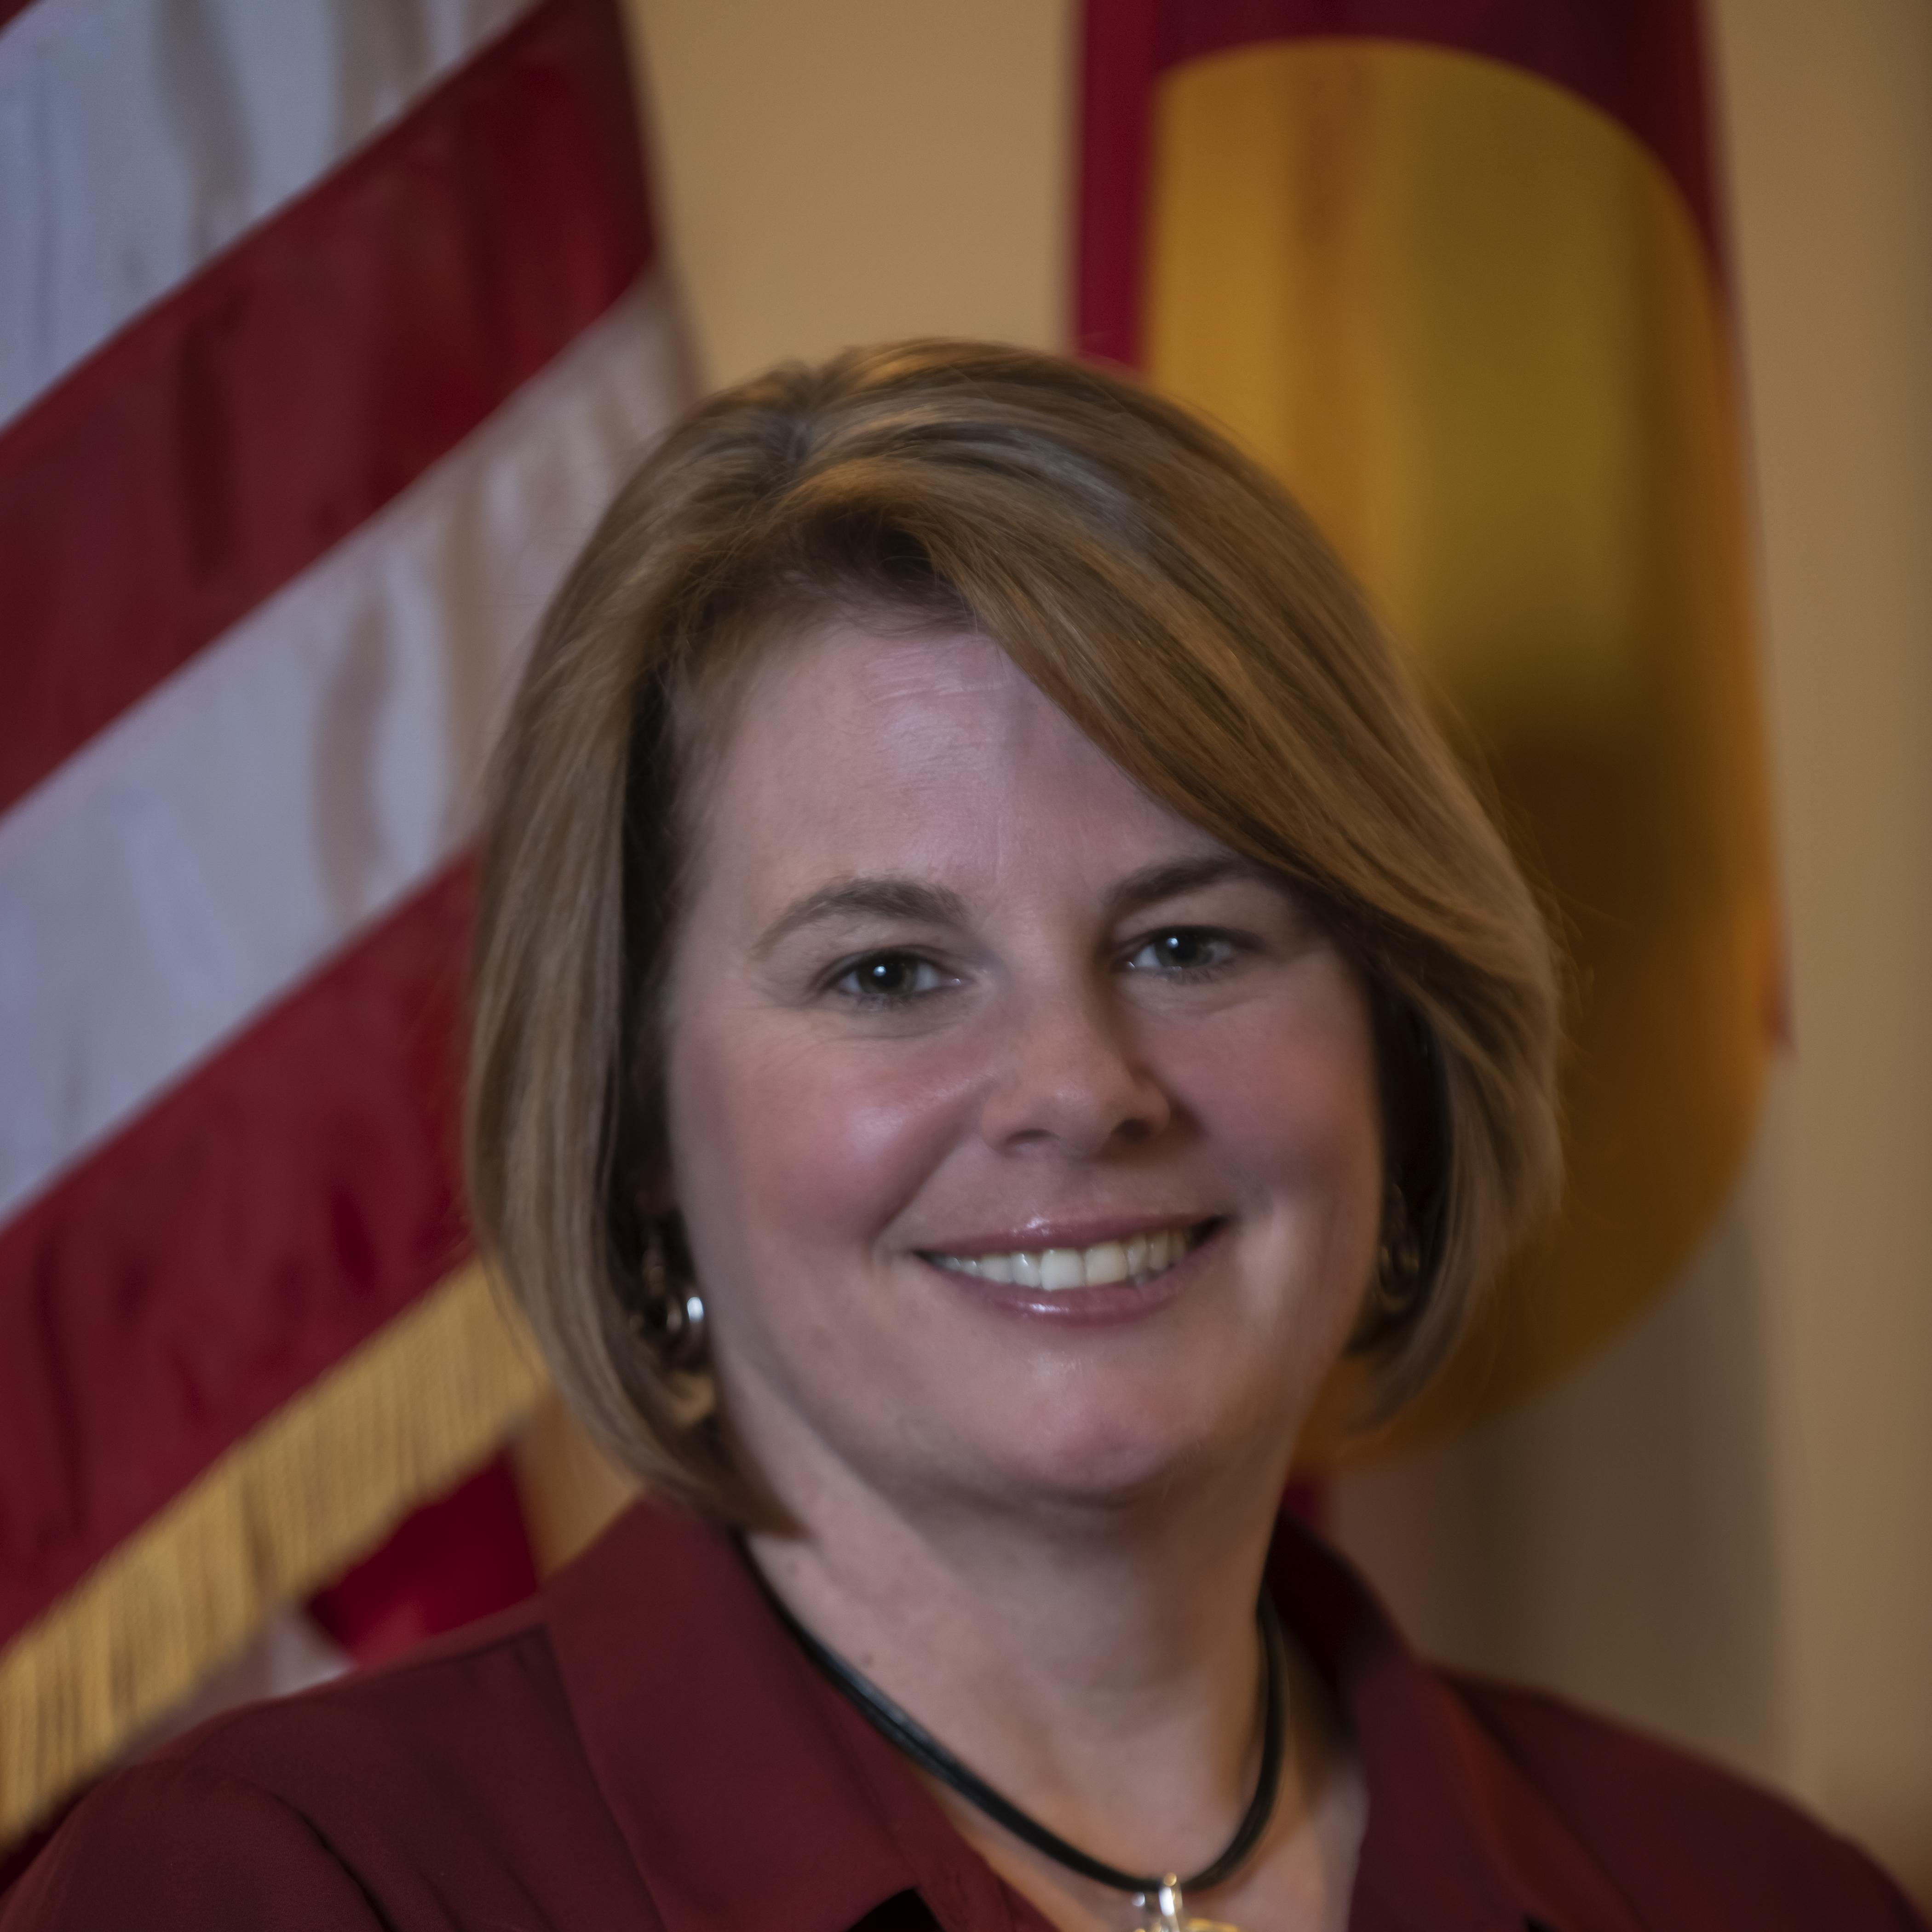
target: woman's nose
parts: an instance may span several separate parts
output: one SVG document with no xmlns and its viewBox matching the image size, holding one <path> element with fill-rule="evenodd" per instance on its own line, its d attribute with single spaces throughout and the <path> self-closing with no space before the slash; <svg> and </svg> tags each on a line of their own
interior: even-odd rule
<svg viewBox="0 0 1932 1932">
<path fill-rule="evenodd" d="M 1127 1018 L 1096 989 L 1065 988 L 1016 1000 L 995 1063 L 998 1070 L 982 1106 L 981 1130 L 988 1144 L 1004 1150 L 1039 1144 L 1080 1158 L 1098 1154 L 1112 1146 L 1142 1142 L 1161 1132 L 1172 1117 L 1171 1100 L 1138 1049 Z"/>
</svg>

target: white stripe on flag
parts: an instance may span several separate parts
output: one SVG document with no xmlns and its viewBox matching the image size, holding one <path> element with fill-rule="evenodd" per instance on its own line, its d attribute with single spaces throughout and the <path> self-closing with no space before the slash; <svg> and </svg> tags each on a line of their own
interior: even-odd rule
<svg viewBox="0 0 1932 1932">
<path fill-rule="evenodd" d="M 666 295 L 651 277 L 394 502 L 100 734 L 0 820 L 0 1028 L 8 1076 L 0 1084 L 0 1216 L 10 1212 L 456 854 L 472 828 L 480 765 L 540 609 L 647 439 L 672 418 L 688 394 Z"/>
<path fill-rule="evenodd" d="M 0 425 L 142 310 L 188 278 L 208 258 L 316 182 L 523 13 L 531 0 L 203 0 L 189 6 L 174 0 L 38 0 L 0 32 Z"/>
</svg>

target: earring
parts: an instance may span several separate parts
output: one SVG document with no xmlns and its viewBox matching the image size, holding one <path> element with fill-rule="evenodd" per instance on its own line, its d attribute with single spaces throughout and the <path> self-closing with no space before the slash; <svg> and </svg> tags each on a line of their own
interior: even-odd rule
<svg viewBox="0 0 1932 1932">
<path fill-rule="evenodd" d="M 1374 1293 L 1381 1311 L 1386 1317 L 1406 1312 L 1423 1286 L 1420 1245 L 1409 1218 L 1406 1197 L 1400 1185 L 1391 1179 L 1386 1185 Z"/>
<path fill-rule="evenodd" d="M 628 1316 L 631 1330 L 667 1370 L 690 1372 L 702 1364 L 706 1348 L 706 1316 L 704 1301 L 694 1282 L 674 1283 L 662 1228 L 652 1222 L 646 1234 L 640 1264 L 641 1302 Z"/>
</svg>

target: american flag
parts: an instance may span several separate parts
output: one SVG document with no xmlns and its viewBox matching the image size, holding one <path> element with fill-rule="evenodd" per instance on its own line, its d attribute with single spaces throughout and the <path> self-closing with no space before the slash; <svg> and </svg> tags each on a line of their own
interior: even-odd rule
<svg viewBox="0 0 1932 1932">
<path fill-rule="evenodd" d="M 637 452 L 687 393 L 650 225 L 622 23 L 610 0 L 0 0 L 0 1845 L 29 1828 L 290 1604 L 330 1581 L 418 1504 L 488 1461 L 544 1387 L 469 1258 L 454 1153 L 470 838 L 489 736 L 539 608 Z"/>
</svg>

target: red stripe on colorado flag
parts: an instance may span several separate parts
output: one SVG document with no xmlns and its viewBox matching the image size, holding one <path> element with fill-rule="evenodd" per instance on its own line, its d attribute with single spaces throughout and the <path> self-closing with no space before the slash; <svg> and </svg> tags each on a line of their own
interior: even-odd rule
<svg viewBox="0 0 1932 1932">
<path fill-rule="evenodd" d="M 1688 205 L 1714 262 L 1722 259 L 1708 119 L 1702 50 L 1694 8 L 1673 0 L 1598 0 L 1587 7 L 1537 0 L 1088 0 L 1082 17 L 1081 150 L 1075 272 L 1076 338 L 1082 352 L 1138 367 L 1142 363 L 1146 237 L 1156 86 L 1163 74 L 1188 62 L 1252 45 L 1325 39 L 1411 43 L 1502 62 L 1560 86 L 1622 122 L 1662 161 Z"/>
</svg>

